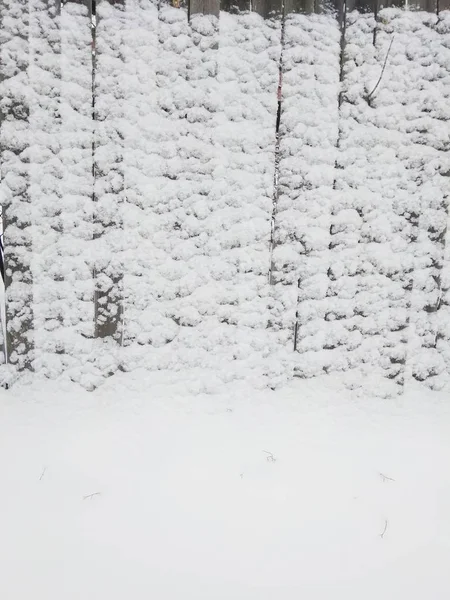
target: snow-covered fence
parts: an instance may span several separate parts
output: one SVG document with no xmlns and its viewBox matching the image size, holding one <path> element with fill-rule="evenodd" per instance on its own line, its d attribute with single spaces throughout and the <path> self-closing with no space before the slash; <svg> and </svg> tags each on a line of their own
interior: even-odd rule
<svg viewBox="0 0 450 600">
<path fill-rule="evenodd" d="M 33 298 L 31 262 L 32 258 L 32 210 L 30 192 L 30 155 L 32 150 L 29 146 L 30 124 L 29 120 L 31 91 L 28 81 L 28 74 L 30 59 L 30 46 L 29 41 L 31 4 L 26 0 L 4 0 L 0 6 L 0 92 L 1 122 L 0 137 L 1 195 L 3 215 L 5 255 L 6 320 L 7 324 L 4 345 L 4 354 L 9 362 L 21 369 L 31 368 L 34 357 L 33 320 Z"/>
<path fill-rule="evenodd" d="M 282 104 L 279 133 L 280 147 L 271 276 L 275 291 L 278 327 L 284 332 L 283 341 L 301 353 L 300 371 L 311 374 L 321 372 L 325 365 L 323 351 L 332 344 L 330 325 L 326 320 L 332 309 L 327 298 L 331 215 L 338 133 L 338 113 L 340 34 L 337 20 L 331 15 L 311 15 L 293 14 L 286 18 L 284 29 L 282 72 Z"/>
<path fill-rule="evenodd" d="M 63 373 L 91 388 L 114 371 L 144 367 L 156 370 L 210 367 L 227 379 L 252 376 L 256 381 L 280 381 L 294 370 L 300 377 L 365 365 L 402 384 L 407 376 L 441 385 L 450 363 L 449 299 L 448 182 L 449 18 L 441 3 L 426 7 L 442 14 L 398 10 L 364 1 L 339 3 L 329 9 L 321 2 L 302 0 L 222 3 L 219 20 L 217 0 L 192 1 L 190 8 L 149 0 L 100 0 L 93 11 L 89 3 L 67 2 L 60 7 L 51 0 L 1 0 L 1 174 L 5 227 L 7 360 L 11 370 L 33 369 L 53 378 Z"/>
<path fill-rule="evenodd" d="M 124 238 L 122 223 L 122 206 L 125 200 L 124 167 L 124 132 L 126 128 L 125 117 L 127 96 L 126 47 L 124 43 L 124 34 L 126 30 L 126 13 L 124 0 L 104 0 L 98 2 L 96 11 L 94 83 L 94 175 L 95 187 L 94 191 L 95 289 L 94 303 L 95 307 L 95 337 L 120 339 L 123 301 L 123 267 L 122 246 Z"/>
</svg>

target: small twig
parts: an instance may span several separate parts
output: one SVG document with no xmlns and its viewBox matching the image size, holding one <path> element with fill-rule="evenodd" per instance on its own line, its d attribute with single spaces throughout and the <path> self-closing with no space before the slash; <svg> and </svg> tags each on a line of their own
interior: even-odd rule
<svg viewBox="0 0 450 600">
<path fill-rule="evenodd" d="M 380 472 L 379 474 L 383 481 L 383 482 L 387 481 L 391 481 L 395 482 L 396 480 L 392 478 L 387 476 Z"/>
<path fill-rule="evenodd" d="M 91 499 L 95 496 L 101 495 L 101 492 L 96 492 L 85 496 L 83 496 L 83 500 L 89 499 L 93 500 Z"/>
<path fill-rule="evenodd" d="M 380 76 L 375 86 L 371 92 L 366 96 L 366 100 L 369 104 L 372 97 L 376 91 L 382 79 L 387 63 L 390 52 L 394 39 L 394 37 L 392 37 L 384 62 Z"/>
<path fill-rule="evenodd" d="M 381 539 L 383 539 L 388 527 L 388 521 L 386 518 L 383 531 L 380 535 L 379 533 Z"/>
<path fill-rule="evenodd" d="M 47 469 L 47 467 L 44 467 L 44 468 L 39 478 L 39 480 L 40 482 L 43 478 Z"/>
<path fill-rule="evenodd" d="M 266 460 L 270 462 L 275 462 L 277 460 L 276 458 L 271 452 L 263 450 L 263 452 L 267 454 Z"/>
</svg>

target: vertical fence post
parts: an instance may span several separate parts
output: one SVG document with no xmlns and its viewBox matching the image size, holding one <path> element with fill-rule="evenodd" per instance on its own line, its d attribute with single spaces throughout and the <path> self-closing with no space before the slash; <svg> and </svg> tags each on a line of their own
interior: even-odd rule
<svg viewBox="0 0 450 600">
<path fill-rule="evenodd" d="M 34 357 L 33 318 L 32 302 L 33 298 L 31 264 L 31 213 L 29 187 L 29 165 L 30 159 L 28 150 L 29 112 L 28 66 L 29 62 L 29 0 L 2 0 L 0 7 L 0 84 L 1 88 L 0 97 L 1 117 L 0 148 L 1 179 L 3 203 L 6 318 L 6 333 L 5 348 L 8 362 L 15 366 L 18 370 L 31 369 Z"/>
</svg>

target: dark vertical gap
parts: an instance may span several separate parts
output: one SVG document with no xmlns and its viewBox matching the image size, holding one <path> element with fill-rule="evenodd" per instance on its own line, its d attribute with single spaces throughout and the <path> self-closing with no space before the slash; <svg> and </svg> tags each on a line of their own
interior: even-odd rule
<svg viewBox="0 0 450 600">
<path fill-rule="evenodd" d="M 342 4 L 339 5 L 338 12 L 338 21 L 341 29 L 340 48 L 340 64 L 339 79 L 340 87 L 338 97 L 338 108 L 340 112 L 344 96 L 342 85 L 344 77 L 345 55 L 345 48 L 347 7 L 346 0 L 343 0 Z M 340 148 L 341 132 L 341 128 L 339 124 L 337 144 L 336 145 L 338 150 Z M 338 157 L 336 157 L 335 164 L 335 170 L 341 169 L 340 168 Z M 333 184 L 333 189 L 336 189 L 337 182 L 335 177 Z M 330 230 L 330 235 L 333 236 L 333 226 L 331 223 Z M 329 248 L 330 252 L 333 248 L 333 242 L 330 241 Z M 331 268 L 329 268 L 329 276 L 331 279 Z M 339 115 L 339 121 L 340 119 L 340 113 Z"/>
<path fill-rule="evenodd" d="M 92 74 L 91 78 L 92 102 L 92 144 L 91 148 L 92 156 L 92 209 L 93 211 L 96 204 L 96 198 L 95 185 L 96 179 L 95 158 L 96 144 L 95 146 L 96 132 L 96 101 L 95 94 L 96 72 L 96 63 L 97 59 L 96 48 L 96 27 L 97 23 L 96 18 L 96 0 L 91 0 L 91 5 L 92 17 L 91 22 L 92 44 L 92 52 L 91 56 L 92 60 Z M 96 284 L 97 274 L 94 260 L 94 265 L 92 269 L 92 273 L 94 282 L 94 338 L 96 334 L 98 316 L 98 293 Z M 94 227 L 93 239 L 97 239 L 98 235 Z"/>
<path fill-rule="evenodd" d="M 279 173 L 280 151 L 280 128 L 282 105 L 282 83 L 283 61 L 284 40 L 285 26 L 285 4 L 283 0 L 282 4 L 281 21 L 281 38 L 280 42 L 281 46 L 278 68 L 278 73 L 279 77 L 277 91 L 277 109 L 275 135 L 275 145 L 273 191 L 272 206 L 270 250 L 269 285 L 275 285 L 274 274 L 273 254 L 275 243 L 275 222 L 277 213 L 277 209 L 279 189 Z"/>
<path fill-rule="evenodd" d="M 374 12 L 375 26 L 373 32 L 373 46 L 377 45 L 376 44 L 377 36 L 378 11 L 379 13 L 379 0 L 374 0 Z"/>
<path fill-rule="evenodd" d="M 340 50 L 340 73 L 339 78 L 340 84 L 342 84 L 344 76 L 345 55 L 346 37 L 347 10 L 347 0 L 343 0 L 339 5 L 339 20 L 341 31 Z M 342 104 L 343 98 L 343 94 L 342 85 L 339 93 L 338 102 L 339 110 Z"/>
<path fill-rule="evenodd" d="M 4 255 L 3 238 L 3 226 L 2 228 L 2 232 L 0 235 L 0 270 L 3 283 L 3 285 L 5 281 L 4 264 L 3 253 Z M 0 206 L 1 214 L 3 220 L 3 208 L 4 207 Z"/>
</svg>

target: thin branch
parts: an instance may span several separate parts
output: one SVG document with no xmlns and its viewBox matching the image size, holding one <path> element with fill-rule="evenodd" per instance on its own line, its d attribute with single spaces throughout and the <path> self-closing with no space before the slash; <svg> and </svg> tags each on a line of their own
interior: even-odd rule
<svg viewBox="0 0 450 600">
<path fill-rule="evenodd" d="M 366 101 L 369 103 L 372 97 L 376 91 L 378 87 L 381 82 L 387 63 L 390 52 L 394 39 L 394 37 L 392 37 L 384 62 L 380 76 L 375 86 L 368 96 L 366 97 Z"/>
<path fill-rule="evenodd" d="M 380 535 L 379 533 L 381 539 L 383 539 L 388 527 L 388 521 L 386 518 L 383 531 Z"/>
<path fill-rule="evenodd" d="M 383 482 L 388 481 L 396 481 L 396 480 L 392 478 L 387 476 L 380 472 L 379 474 L 383 481 Z"/>
<path fill-rule="evenodd" d="M 47 467 L 44 467 L 44 468 L 39 478 L 39 480 L 40 482 L 43 478 L 47 469 Z"/>
<path fill-rule="evenodd" d="M 267 454 L 267 458 L 266 456 L 267 461 L 271 462 L 275 462 L 276 460 L 276 458 L 271 452 L 263 450 L 263 452 Z"/>
<path fill-rule="evenodd" d="M 101 492 L 96 492 L 85 496 L 83 496 L 83 500 L 90 499 L 92 500 L 93 497 L 101 495 Z"/>
</svg>

